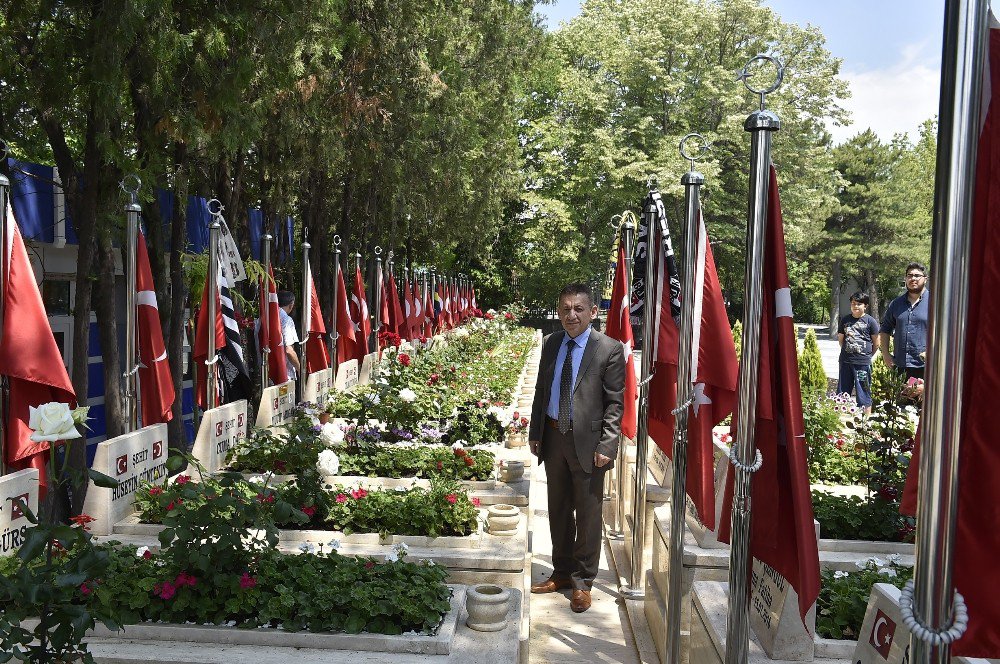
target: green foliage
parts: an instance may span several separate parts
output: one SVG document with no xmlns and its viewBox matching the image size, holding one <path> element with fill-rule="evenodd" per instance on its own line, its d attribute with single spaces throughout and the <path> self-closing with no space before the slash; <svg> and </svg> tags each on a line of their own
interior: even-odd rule
<svg viewBox="0 0 1000 664">
<path fill-rule="evenodd" d="M 809 328 L 806 333 L 802 350 L 799 355 L 798 366 L 801 390 L 804 398 L 817 397 L 825 394 L 828 388 L 828 381 L 822 363 L 822 356 L 819 349 L 815 329 Z"/>
<path fill-rule="evenodd" d="M 811 483 L 848 484 L 859 484 L 867 478 L 868 472 L 863 445 L 856 445 L 852 436 L 844 435 L 841 414 L 855 410 L 852 398 L 843 399 L 841 395 L 826 394 L 803 399 L 803 417 L 808 454 L 809 474 Z"/>
<path fill-rule="evenodd" d="M 885 363 L 880 352 L 876 354 L 871 364 L 872 384 L 872 395 L 873 403 L 877 404 L 883 402 L 898 401 L 906 381 L 905 375 L 889 368 Z"/>
<path fill-rule="evenodd" d="M 854 430 L 855 441 L 867 450 L 869 461 L 868 489 L 870 493 L 885 500 L 898 502 L 901 498 L 914 444 L 917 416 L 916 408 L 911 405 L 904 405 L 894 400 L 880 402 L 873 407 L 871 416 L 860 415 L 847 425 Z"/>
<path fill-rule="evenodd" d="M 912 542 L 914 537 L 914 522 L 912 518 L 899 514 L 899 502 L 876 496 L 864 498 L 855 495 L 845 496 L 823 491 L 812 491 L 812 498 L 814 517 L 819 521 L 821 536 L 828 539 L 862 540 L 896 542 Z"/>
<path fill-rule="evenodd" d="M 732 334 L 735 346 L 737 359 L 741 358 L 742 348 L 742 338 L 743 330 L 741 320 L 736 320 L 732 327 Z"/>
<path fill-rule="evenodd" d="M 873 586 L 877 583 L 886 583 L 902 588 L 913 575 L 913 568 L 899 565 L 897 555 L 890 555 L 884 560 L 874 557 L 859 566 L 857 571 L 848 572 L 824 569 L 821 573 L 821 587 L 817 605 L 816 631 L 818 636 L 823 638 L 856 640 L 862 637 L 860 632 Z"/>
<path fill-rule="evenodd" d="M 361 446 L 357 451 L 344 451 L 339 454 L 340 474 L 367 477 L 386 477 L 395 478 L 410 477 L 425 478 L 440 477 L 461 480 L 481 481 L 491 479 L 496 461 L 493 453 L 486 450 L 477 449 L 468 451 L 465 457 L 456 456 L 450 447 L 407 447 L 373 446 Z M 466 457 L 472 460 L 472 465 L 465 462 Z"/>
</svg>

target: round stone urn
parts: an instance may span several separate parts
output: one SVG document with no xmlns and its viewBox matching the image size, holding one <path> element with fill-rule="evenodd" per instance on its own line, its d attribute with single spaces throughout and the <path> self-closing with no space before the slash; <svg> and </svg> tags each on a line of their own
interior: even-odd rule
<svg viewBox="0 0 1000 664">
<path fill-rule="evenodd" d="M 470 628 L 477 631 L 492 632 L 503 630 L 507 624 L 507 614 L 510 595 L 510 590 L 494 584 L 481 584 L 468 587 L 466 597 L 466 607 L 468 614 L 466 625 Z"/>
<path fill-rule="evenodd" d="M 520 517 L 520 510 L 515 506 L 504 504 L 498 504 L 489 506 L 487 516 L 487 522 L 489 533 L 495 536 L 509 537 L 515 535 Z"/>
<path fill-rule="evenodd" d="M 521 461 L 504 461 L 500 468 L 500 478 L 503 483 L 511 483 L 519 481 L 522 479 L 524 471 L 524 463 Z"/>
</svg>

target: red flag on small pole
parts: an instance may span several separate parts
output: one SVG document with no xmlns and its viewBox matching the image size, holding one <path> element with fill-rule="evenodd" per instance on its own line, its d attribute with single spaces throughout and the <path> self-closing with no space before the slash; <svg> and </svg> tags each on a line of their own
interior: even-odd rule
<svg viewBox="0 0 1000 664">
<path fill-rule="evenodd" d="M 288 381 L 287 367 L 281 325 L 277 293 L 272 268 L 268 265 L 268 275 L 262 277 L 260 288 L 260 299 L 259 306 L 261 311 L 268 310 L 267 327 L 261 325 L 258 330 L 259 348 L 268 349 L 267 356 L 268 375 L 271 383 L 275 385 L 282 384 Z"/>
<path fill-rule="evenodd" d="M 136 340 L 139 358 L 139 376 L 142 426 L 168 422 L 172 419 L 172 406 L 175 400 L 175 392 L 162 333 L 155 291 L 144 233 L 139 229 L 136 247 L 136 291 L 137 317 Z"/>
<path fill-rule="evenodd" d="M 371 325 L 366 297 L 364 282 L 360 267 L 360 254 L 357 254 L 358 263 L 356 267 L 353 290 L 350 306 L 351 317 L 354 322 L 355 340 L 355 348 L 353 357 L 358 360 L 360 364 L 368 353 L 368 341 L 371 334 Z"/>
<path fill-rule="evenodd" d="M 310 291 L 310 304 L 309 329 L 305 332 L 308 336 L 306 351 L 307 373 L 312 373 L 330 368 L 330 361 L 327 346 L 324 340 L 327 333 L 315 285 L 310 273 L 309 287 Z"/>
<path fill-rule="evenodd" d="M 617 264 L 605 331 L 608 336 L 622 343 L 626 362 L 626 373 L 624 399 L 624 410 L 621 427 L 622 434 L 630 439 L 636 438 L 637 416 L 637 386 L 635 364 L 633 353 L 634 340 L 629 313 L 630 295 L 630 287 L 626 263 L 624 242 L 619 247 Z"/>
<path fill-rule="evenodd" d="M 347 298 L 347 291 L 342 269 L 338 263 L 337 272 L 337 289 L 335 306 L 337 311 L 337 351 L 338 365 L 356 356 L 357 352 L 356 348 L 357 344 L 355 333 L 355 326 L 350 315 Z"/>
</svg>

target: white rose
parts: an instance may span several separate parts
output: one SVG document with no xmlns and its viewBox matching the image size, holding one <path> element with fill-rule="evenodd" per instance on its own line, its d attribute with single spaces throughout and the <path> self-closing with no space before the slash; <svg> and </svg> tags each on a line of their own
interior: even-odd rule
<svg viewBox="0 0 1000 664">
<path fill-rule="evenodd" d="M 50 402 L 37 407 L 29 407 L 29 428 L 34 430 L 30 437 L 32 441 L 39 442 L 64 440 L 78 438 L 82 436 L 76 429 L 72 411 L 67 404 L 58 402 Z"/>
<path fill-rule="evenodd" d="M 148 546 L 142 546 L 137 549 L 136 553 L 137 557 L 144 557 L 145 554 L 150 552 L 150 550 Z"/>
<path fill-rule="evenodd" d="M 339 457 L 331 450 L 327 449 L 320 452 L 318 456 L 317 467 L 320 474 L 324 476 L 334 476 L 339 474 Z"/>
<path fill-rule="evenodd" d="M 345 441 L 344 433 L 341 427 L 331 422 L 322 425 L 319 435 L 320 439 L 329 447 L 333 447 L 339 445 Z"/>
<path fill-rule="evenodd" d="M 409 388 L 403 388 L 399 393 L 399 398 L 403 401 L 407 403 L 411 403 L 415 401 L 416 397 L 416 393 Z"/>
</svg>

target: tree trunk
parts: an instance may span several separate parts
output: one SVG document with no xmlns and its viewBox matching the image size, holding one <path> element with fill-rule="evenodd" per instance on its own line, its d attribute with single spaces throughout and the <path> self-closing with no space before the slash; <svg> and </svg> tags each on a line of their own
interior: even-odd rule
<svg viewBox="0 0 1000 664">
<path fill-rule="evenodd" d="M 840 259 L 836 259 L 833 264 L 831 278 L 831 311 L 829 328 L 831 339 L 835 336 L 839 326 L 841 293 L 842 285 L 842 264 Z"/>
<path fill-rule="evenodd" d="M 108 439 L 124 434 L 121 392 L 121 378 L 122 374 L 119 351 L 116 310 L 117 306 L 115 275 L 115 253 L 109 232 L 100 232 L 98 239 L 98 286 L 103 296 L 95 299 L 95 311 L 97 318 L 98 333 L 103 360 L 106 435 Z"/>
<path fill-rule="evenodd" d="M 175 399 L 172 409 L 172 418 L 168 425 L 168 438 L 170 447 L 183 451 L 187 450 L 187 443 L 184 432 L 182 403 L 183 383 L 183 348 L 185 319 L 184 312 L 184 303 L 187 295 L 181 257 L 182 249 L 185 245 L 186 213 L 188 192 L 187 149 L 183 143 L 177 143 L 174 148 L 176 168 L 174 180 L 175 203 L 173 209 L 171 225 L 170 280 L 172 285 L 170 303 L 173 314 L 170 318 L 169 331 L 167 338 L 167 354 L 173 383 L 175 390 Z"/>
<path fill-rule="evenodd" d="M 878 320 L 880 319 L 880 305 L 878 297 L 877 279 L 877 275 L 874 270 L 869 268 L 865 270 L 865 278 L 870 300 L 869 309 L 869 314 Z"/>
</svg>

